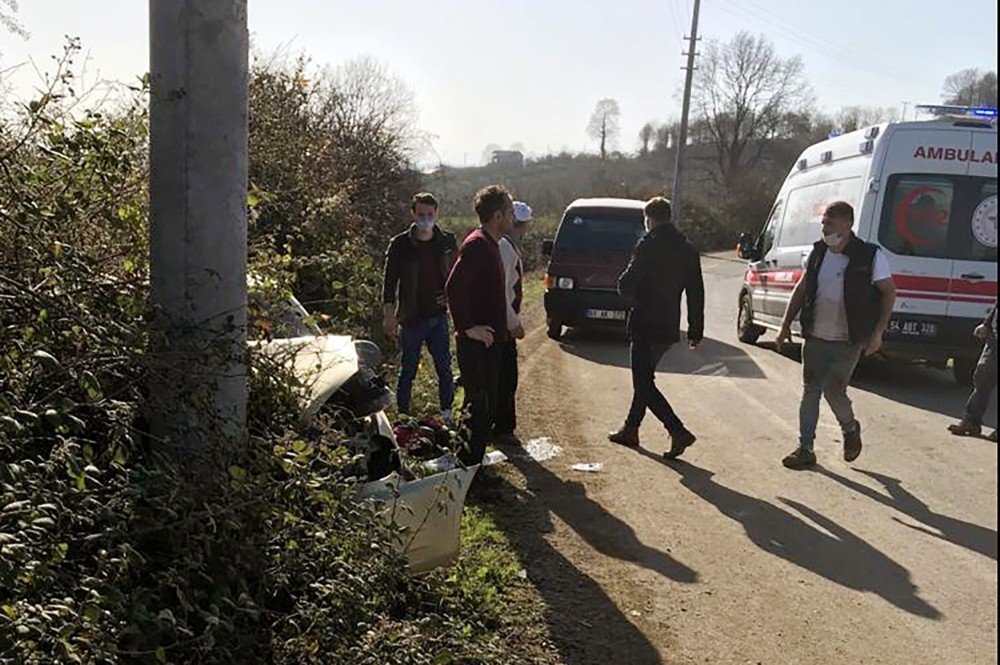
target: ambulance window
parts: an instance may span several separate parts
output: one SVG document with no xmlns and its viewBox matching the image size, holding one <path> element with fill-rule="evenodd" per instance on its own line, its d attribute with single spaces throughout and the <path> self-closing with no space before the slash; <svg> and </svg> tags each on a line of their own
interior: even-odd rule
<svg viewBox="0 0 1000 665">
<path fill-rule="evenodd" d="M 968 261 L 993 261 L 997 259 L 996 236 L 996 207 L 997 183 L 995 179 L 966 176 L 898 175 L 890 179 L 879 231 L 879 240 L 883 246 L 898 255 L 928 258 L 940 258 Z"/>
<path fill-rule="evenodd" d="M 861 194 L 861 178 L 850 178 L 842 180 L 820 183 L 795 190 L 789 194 L 785 216 L 780 235 L 780 247 L 791 247 L 811 245 L 820 240 L 822 233 L 822 218 L 827 206 L 835 201 L 846 201 L 857 209 Z"/>
<path fill-rule="evenodd" d="M 784 210 L 784 202 L 780 200 L 775 205 L 770 217 L 764 229 L 761 239 L 761 253 L 764 257 L 770 252 L 774 245 L 776 240 L 781 222 L 782 214 Z"/>
</svg>

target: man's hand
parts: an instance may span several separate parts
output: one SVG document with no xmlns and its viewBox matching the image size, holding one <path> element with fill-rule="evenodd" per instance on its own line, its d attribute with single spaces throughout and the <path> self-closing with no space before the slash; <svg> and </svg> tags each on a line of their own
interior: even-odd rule
<svg viewBox="0 0 1000 665">
<path fill-rule="evenodd" d="M 447 301 L 447 297 L 446 293 L 442 292 L 435 298 L 435 303 L 439 306 L 443 307 L 447 307 L 448 303 Z"/>
<path fill-rule="evenodd" d="M 791 331 L 787 326 L 783 326 L 780 330 L 776 339 L 776 348 L 779 353 L 783 352 L 784 346 L 791 342 Z"/>
<path fill-rule="evenodd" d="M 396 342 L 398 339 L 398 329 L 399 327 L 397 319 L 395 315 L 390 313 L 385 314 L 383 324 L 383 331 L 386 338 L 391 341 Z"/>
<path fill-rule="evenodd" d="M 974 336 L 978 341 L 983 342 L 987 340 L 989 331 L 986 325 L 982 324 L 976 327 L 974 332 Z"/>
<path fill-rule="evenodd" d="M 526 334 L 523 325 L 519 324 L 511 331 L 511 334 L 514 339 L 521 340 L 525 338 Z"/>
<path fill-rule="evenodd" d="M 482 343 L 488 348 L 494 344 L 495 339 L 494 335 L 495 331 L 491 326 L 476 326 L 465 331 L 465 336 L 469 338 Z"/>
<path fill-rule="evenodd" d="M 868 357 L 873 356 L 881 350 L 883 343 L 883 333 L 879 330 L 871 339 L 868 343 L 865 350 L 865 356 Z"/>
</svg>

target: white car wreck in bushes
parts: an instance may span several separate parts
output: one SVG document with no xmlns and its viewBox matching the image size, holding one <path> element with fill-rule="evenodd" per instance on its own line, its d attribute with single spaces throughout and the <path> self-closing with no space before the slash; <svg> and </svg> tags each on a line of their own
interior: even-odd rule
<svg viewBox="0 0 1000 665">
<path fill-rule="evenodd" d="M 355 446 L 364 452 L 364 462 L 354 473 L 359 482 L 358 499 L 378 502 L 380 514 L 400 528 L 399 546 L 414 573 L 422 573 L 454 562 L 458 555 L 461 516 L 468 489 L 479 467 L 457 468 L 450 455 L 431 462 L 427 467 L 444 470 L 419 479 L 401 465 L 398 447 L 392 425 L 384 411 L 392 402 L 392 394 L 375 373 L 382 360 L 380 349 L 372 342 L 355 340 L 349 336 L 324 334 L 294 296 L 276 302 L 251 292 L 252 309 L 263 313 L 265 318 L 252 326 L 254 331 L 266 330 L 249 344 L 264 356 L 284 367 L 298 380 L 294 388 L 303 422 L 311 421 L 325 406 L 347 411 L 355 431 L 352 440 Z"/>
</svg>

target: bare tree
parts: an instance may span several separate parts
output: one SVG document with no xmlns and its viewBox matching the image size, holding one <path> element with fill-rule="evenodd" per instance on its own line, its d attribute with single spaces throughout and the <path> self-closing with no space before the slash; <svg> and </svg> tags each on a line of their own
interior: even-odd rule
<svg viewBox="0 0 1000 665">
<path fill-rule="evenodd" d="M 614 143 L 620 132 L 620 109 L 617 101 L 607 97 L 598 102 L 592 115 L 587 130 L 587 135 L 600 142 L 600 155 L 602 160 L 606 159 L 609 145 Z"/>
<path fill-rule="evenodd" d="M 845 106 L 836 114 L 835 121 L 838 128 L 846 132 L 851 132 L 866 127 L 886 122 L 891 122 L 901 118 L 898 109 L 891 107 L 863 106 Z"/>
<path fill-rule="evenodd" d="M 645 155 L 649 153 L 651 144 L 656 135 L 656 126 L 651 122 L 647 122 L 641 129 L 639 133 L 640 145 L 641 143 L 640 154 Z"/>
<path fill-rule="evenodd" d="M 18 10 L 18 0 L 0 0 L 0 26 L 12 33 L 20 36 L 23 38 L 28 38 L 28 33 L 18 21 L 15 16 Z"/>
<path fill-rule="evenodd" d="M 385 66 L 370 56 L 363 56 L 344 63 L 331 71 L 324 77 L 332 87 L 330 101 L 340 125 L 348 129 L 356 127 L 371 132 L 383 132 L 396 137 L 412 150 L 420 143 L 421 138 L 417 129 L 417 109 L 414 92 L 401 78 L 389 72 Z"/>
<path fill-rule="evenodd" d="M 708 42 L 694 83 L 694 103 L 700 120 L 704 122 L 707 133 L 716 149 L 719 172 L 727 190 L 731 191 L 743 172 L 757 163 L 768 144 L 785 133 L 785 123 L 790 116 L 801 112 L 811 104 L 811 91 L 803 75 L 803 66 L 800 57 L 784 59 L 777 54 L 772 43 L 763 35 L 756 37 L 743 31 L 725 45 L 715 40 Z"/>
<path fill-rule="evenodd" d="M 943 96 L 946 104 L 966 106 L 987 106 L 996 107 L 998 99 L 997 72 L 993 71 L 983 72 L 975 68 L 969 68 L 958 72 L 947 77 L 943 87 Z"/>
</svg>

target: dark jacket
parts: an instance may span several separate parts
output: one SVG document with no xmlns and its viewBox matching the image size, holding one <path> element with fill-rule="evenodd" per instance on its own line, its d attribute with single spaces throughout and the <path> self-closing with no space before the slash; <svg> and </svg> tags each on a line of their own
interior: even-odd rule
<svg viewBox="0 0 1000 665">
<path fill-rule="evenodd" d="M 881 314 L 881 292 L 872 282 L 874 262 L 878 247 L 853 236 L 843 251 L 849 261 L 844 276 L 844 302 L 848 321 L 849 337 L 851 344 L 866 344 L 873 336 Z M 800 319 L 804 338 L 810 338 L 815 319 L 819 273 L 829 247 L 820 240 L 814 246 L 806 266 L 806 296 Z"/>
<path fill-rule="evenodd" d="M 397 316 L 401 324 L 413 323 L 419 319 L 418 295 L 419 263 L 419 256 L 415 238 L 415 227 L 411 226 L 408 230 L 392 238 L 387 249 L 384 275 L 383 304 L 398 304 Z M 441 292 L 456 259 L 457 251 L 455 235 L 435 227 L 432 241 L 440 252 Z"/>
<path fill-rule="evenodd" d="M 686 293 L 688 309 L 688 341 L 700 341 L 704 334 L 704 288 L 699 253 L 673 224 L 665 224 L 656 227 L 642 238 L 636 246 L 630 263 L 619 279 L 618 286 L 619 294 L 632 306 L 628 321 L 628 332 L 631 340 L 656 343 L 675 343 L 680 340 L 681 296 Z"/>
<path fill-rule="evenodd" d="M 986 317 L 983 322 L 983 324 L 987 329 L 987 337 L 986 342 L 991 348 L 995 348 L 997 346 L 998 336 L 998 318 L 997 305 L 995 304 Z"/>
<path fill-rule="evenodd" d="M 459 257 L 448 279 L 446 289 L 456 335 L 462 335 L 466 330 L 478 326 L 489 326 L 493 328 L 496 342 L 509 341 L 506 316 L 507 310 L 505 276 L 498 242 L 481 229 L 477 229 L 468 235 L 459 252 Z"/>
</svg>

